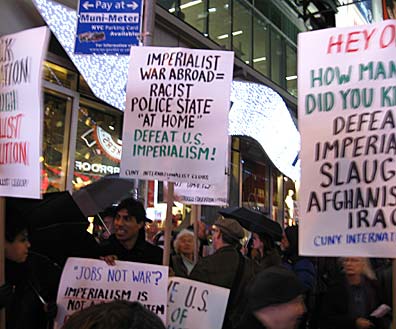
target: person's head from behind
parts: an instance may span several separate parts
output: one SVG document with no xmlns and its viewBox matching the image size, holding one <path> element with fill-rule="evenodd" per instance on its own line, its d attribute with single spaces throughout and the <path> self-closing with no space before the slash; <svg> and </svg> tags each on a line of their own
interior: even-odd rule
<svg viewBox="0 0 396 329">
<path fill-rule="evenodd" d="M 144 225 L 145 227 L 146 213 L 143 204 L 139 201 L 133 198 L 129 198 L 124 200 L 117 206 L 115 215 L 113 223 L 114 225 L 114 233 L 116 238 L 122 243 L 126 243 L 129 241 L 136 241 L 137 238 L 140 237 L 144 239 L 145 234 Z"/>
<path fill-rule="evenodd" d="M 305 308 L 302 296 L 304 289 L 296 276 L 290 271 L 285 268 L 278 266 L 273 266 L 261 271 L 256 277 L 249 290 L 248 298 L 249 306 L 256 318 L 268 329 L 292 329 L 297 327 L 298 320 L 305 312 Z"/>
<path fill-rule="evenodd" d="M 30 243 L 28 239 L 27 230 L 27 223 L 21 218 L 15 217 L 10 215 L 6 217 L 6 231 L 5 238 L 6 236 L 5 247 L 5 257 L 9 260 L 17 263 L 21 263 L 25 262 L 28 256 L 28 252 L 30 247 Z"/>
<path fill-rule="evenodd" d="M 103 221 L 103 223 L 106 227 L 104 229 L 102 236 L 104 239 L 108 239 L 110 235 L 114 233 L 114 225 L 113 225 L 115 214 L 115 208 L 113 207 L 108 207 L 100 214 Z"/>
<path fill-rule="evenodd" d="M 213 246 L 215 250 L 217 250 L 225 246 L 229 245 L 235 247 L 239 250 L 240 248 L 240 241 L 244 236 L 244 232 L 242 226 L 234 219 L 229 218 L 225 218 L 219 217 L 214 223 L 212 230 L 212 234 Z"/>
<path fill-rule="evenodd" d="M 275 243 L 273 239 L 269 234 L 260 232 L 253 232 L 252 235 L 253 244 L 252 247 L 258 251 L 261 257 L 272 251 L 275 247 Z"/>
<path fill-rule="evenodd" d="M 298 226 L 290 226 L 285 229 L 281 242 L 281 250 L 289 254 L 298 254 L 298 241 L 299 237 L 298 230 Z"/>
<path fill-rule="evenodd" d="M 148 310 L 138 302 L 120 301 L 111 301 L 113 302 L 93 305 L 74 314 L 69 318 L 62 328 L 63 329 L 166 329 L 159 317 L 152 312 Z"/>
<path fill-rule="evenodd" d="M 187 229 L 183 229 L 183 230 L 179 232 L 174 241 L 174 246 L 175 252 L 184 256 L 188 258 L 192 258 L 193 257 L 194 249 L 194 233 L 191 231 Z"/>
</svg>

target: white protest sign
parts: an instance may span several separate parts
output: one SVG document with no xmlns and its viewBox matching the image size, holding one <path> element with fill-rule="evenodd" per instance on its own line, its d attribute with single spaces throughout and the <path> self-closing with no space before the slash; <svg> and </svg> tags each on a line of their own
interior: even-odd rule
<svg viewBox="0 0 396 329">
<path fill-rule="evenodd" d="M 174 200 L 184 204 L 195 204 L 199 205 L 220 206 L 228 206 L 228 183 L 227 176 L 224 176 L 224 182 L 214 184 L 192 183 L 175 183 L 174 188 Z"/>
<path fill-rule="evenodd" d="M 0 196 L 7 196 L 33 198 L 41 198 L 41 164 L 40 160 L 42 145 L 43 118 L 42 99 L 42 66 L 44 57 L 47 51 L 49 36 L 49 31 L 47 27 L 40 27 L 0 37 Z"/>
<path fill-rule="evenodd" d="M 165 323 L 166 319 L 167 290 L 168 280 L 168 267 L 163 266 L 140 263 L 117 261 L 115 266 L 108 266 L 104 261 L 91 259 L 73 258 L 69 258 L 66 263 L 62 275 L 57 298 L 58 311 L 55 323 L 55 328 L 61 328 L 64 323 L 71 314 L 77 311 L 88 307 L 93 304 L 104 302 L 109 302 L 116 299 L 134 301 L 138 301 L 143 304 L 146 308 L 157 314 Z"/>
<path fill-rule="evenodd" d="M 329 29 L 299 34 L 298 74 L 299 84 L 299 126 L 302 138 L 301 158 L 302 168 L 300 196 L 300 253 L 305 255 L 336 256 L 396 257 L 396 118 L 396 59 L 396 21 L 389 20 L 377 24 L 338 29 Z"/>
<path fill-rule="evenodd" d="M 179 277 L 169 277 L 168 296 L 167 325 L 167 329 L 199 329 L 204 328 L 217 329 L 221 329 L 223 322 L 229 294 L 229 289 L 224 288 Z"/>
<path fill-rule="evenodd" d="M 120 175 L 124 177 L 177 182 L 212 184 L 222 180 L 222 176 L 227 165 L 226 158 L 228 139 L 228 115 L 230 104 L 230 96 L 233 68 L 234 52 L 176 48 L 134 47 L 131 51 L 127 88 L 126 107 L 124 115 L 123 146 Z"/>
<path fill-rule="evenodd" d="M 211 206 L 228 206 L 228 176 L 226 172 L 222 176 L 222 180 L 214 184 L 194 183 L 190 183 L 180 182 L 174 183 L 174 200 L 184 204 L 208 205 Z M 227 151 L 226 161 L 228 162 L 229 155 Z M 164 186 L 167 186 L 165 181 Z"/>
</svg>

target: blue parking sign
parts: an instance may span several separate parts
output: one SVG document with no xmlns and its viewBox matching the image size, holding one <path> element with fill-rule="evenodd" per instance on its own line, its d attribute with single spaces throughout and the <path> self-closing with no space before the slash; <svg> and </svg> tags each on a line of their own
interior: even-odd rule
<svg viewBox="0 0 396 329">
<path fill-rule="evenodd" d="M 75 46 L 75 54 L 86 54 L 129 55 L 131 45 L 139 46 L 139 36 L 141 32 L 142 18 L 142 0 L 109 0 L 105 1 L 93 0 L 80 0 L 79 4 L 78 21 Z"/>
</svg>

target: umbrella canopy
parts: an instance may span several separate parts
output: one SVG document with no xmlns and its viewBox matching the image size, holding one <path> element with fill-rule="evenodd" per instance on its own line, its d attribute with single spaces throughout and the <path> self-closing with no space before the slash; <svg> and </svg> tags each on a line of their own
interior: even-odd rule
<svg viewBox="0 0 396 329">
<path fill-rule="evenodd" d="M 260 212 L 243 207 L 230 207 L 219 210 L 219 212 L 222 216 L 235 219 L 246 229 L 249 231 L 259 233 L 265 233 L 269 235 L 276 241 L 280 241 L 282 238 L 282 229 L 279 223 L 270 219 L 264 214 Z"/>
<path fill-rule="evenodd" d="M 44 227 L 32 232 L 29 236 L 32 251 L 46 256 L 54 262 L 63 267 L 68 257 L 97 258 L 100 256 L 99 245 L 96 241 L 93 235 L 87 232 L 87 228 L 90 222 L 86 221 L 86 223 L 62 223 Z"/>
<path fill-rule="evenodd" d="M 132 189 L 134 189 L 135 185 L 133 180 L 129 179 L 120 178 L 118 174 L 106 176 L 95 182 L 73 193 L 72 197 L 86 216 L 91 216 L 97 214 L 113 204 L 113 203 L 118 201 L 127 196 Z"/>
<path fill-rule="evenodd" d="M 6 198 L 6 212 L 7 220 L 17 220 L 21 218 L 27 221 L 29 229 L 29 239 L 31 243 L 31 251 L 37 254 L 46 256 L 53 262 L 63 265 L 68 257 L 86 257 L 95 258 L 98 254 L 98 245 L 93 236 L 86 231 L 89 224 L 87 219 L 72 198 L 69 192 L 64 192 L 49 193 L 44 195 L 42 200 L 27 199 L 19 198 Z"/>
<path fill-rule="evenodd" d="M 63 223 L 69 223 L 73 222 L 87 224 L 87 219 L 72 198 L 69 191 L 62 192 L 48 193 L 43 195 L 43 199 L 10 198 L 6 198 L 6 215 L 16 219 L 22 217 L 28 222 L 30 230 L 34 231 L 34 230 L 56 224 Z"/>
</svg>

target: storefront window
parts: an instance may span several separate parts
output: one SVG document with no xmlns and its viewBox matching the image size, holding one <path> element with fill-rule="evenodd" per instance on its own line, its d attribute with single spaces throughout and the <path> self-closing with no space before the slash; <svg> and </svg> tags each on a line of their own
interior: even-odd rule
<svg viewBox="0 0 396 329">
<path fill-rule="evenodd" d="M 268 168 L 266 165 L 255 162 L 245 159 L 243 162 L 243 172 L 242 176 L 243 181 L 242 190 L 242 203 L 245 207 L 257 210 L 264 212 L 268 212 L 269 208 L 269 185 Z"/>
<path fill-rule="evenodd" d="M 187 0 L 180 0 L 180 9 L 181 13 L 179 15 L 183 20 L 201 32 L 205 32 L 206 14 L 205 8 L 203 0 L 197 0 L 193 1 Z"/>
<path fill-rule="evenodd" d="M 253 45 L 253 67 L 258 71 L 267 77 L 269 74 L 269 31 L 266 23 L 255 16 L 253 23 L 253 36 L 254 40 Z"/>
<path fill-rule="evenodd" d="M 44 80 L 69 89 L 75 90 L 77 85 L 77 74 L 74 72 L 66 68 L 52 63 L 45 60 L 44 65 L 43 76 Z"/>
<path fill-rule="evenodd" d="M 65 96 L 47 91 L 44 92 L 44 114 L 43 135 L 42 178 L 41 193 L 61 191 L 65 189 L 65 182 L 67 169 L 68 151 L 69 134 L 70 116 L 72 104 L 72 100 Z"/>
<path fill-rule="evenodd" d="M 286 177 L 284 177 L 284 207 L 285 211 L 284 222 L 284 227 L 298 224 L 298 221 L 295 215 L 296 215 L 297 206 L 296 199 L 296 190 L 294 182 Z"/>
<path fill-rule="evenodd" d="M 238 57 L 248 64 L 250 63 L 251 57 L 252 32 L 251 30 L 252 14 L 250 9 L 246 8 L 243 4 L 238 1 L 235 1 L 233 11 L 233 30 L 232 34 L 233 42 L 233 49 L 237 57 Z"/>
<path fill-rule="evenodd" d="M 283 60 L 282 42 L 282 38 L 276 31 L 272 30 L 271 31 L 271 79 L 278 84 L 282 86 L 281 80 L 282 70 L 281 72 Z"/>
<path fill-rule="evenodd" d="M 240 166 L 241 158 L 239 150 L 239 137 L 232 137 L 231 165 L 230 171 L 229 190 L 229 204 L 232 206 L 240 206 Z"/>
<path fill-rule="evenodd" d="M 73 184 L 73 189 L 77 190 L 99 179 L 105 175 L 119 173 L 119 168 L 121 157 L 121 149 L 122 113 L 110 108 L 106 110 L 102 104 L 98 110 L 99 105 L 84 101 L 80 104 L 78 120 L 76 148 L 75 158 Z"/>
<path fill-rule="evenodd" d="M 291 47 L 292 46 L 287 45 L 286 48 L 286 86 L 289 93 L 297 97 L 297 54 L 296 49 Z"/>
<path fill-rule="evenodd" d="M 231 49 L 231 39 L 230 35 L 231 29 L 231 13 L 228 0 L 208 0 L 209 36 L 213 41 L 227 49 Z"/>
</svg>

